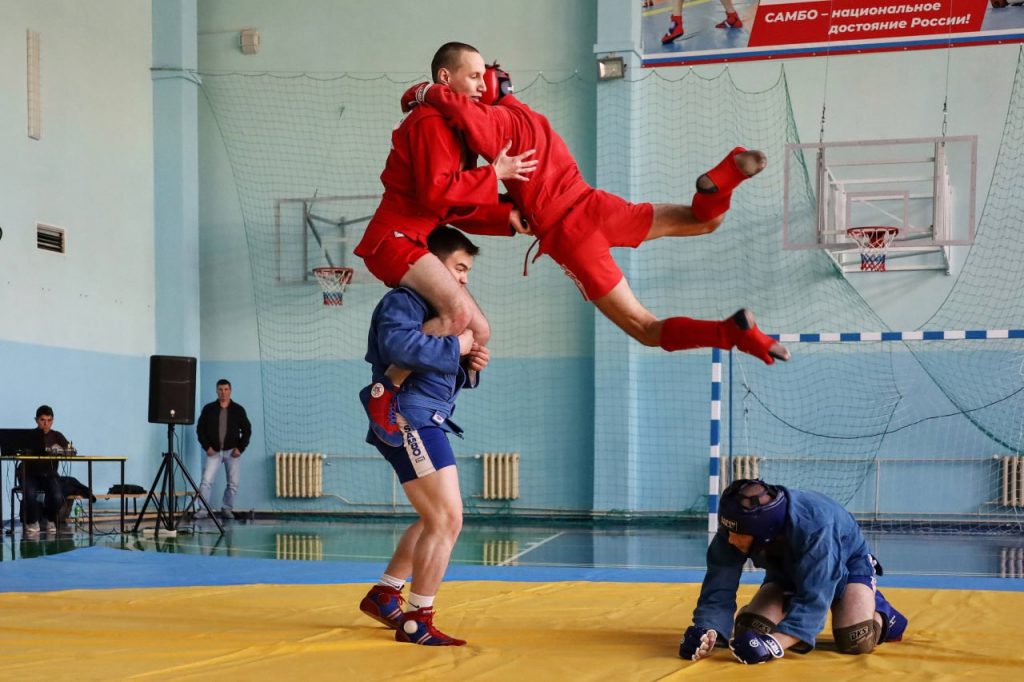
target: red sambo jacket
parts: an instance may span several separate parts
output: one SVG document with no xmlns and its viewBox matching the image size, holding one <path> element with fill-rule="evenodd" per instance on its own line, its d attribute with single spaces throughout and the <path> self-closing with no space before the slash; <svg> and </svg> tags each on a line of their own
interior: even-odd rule
<svg viewBox="0 0 1024 682">
<path fill-rule="evenodd" d="M 505 95 L 498 105 L 483 104 L 443 86 L 434 86 L 427 91 L 425 101 L 443 115 L 450 125 L 464 134 L 468 147 L 492 162 L 509 140 L 513 141 L 508 155 L 517 155 L 534 148 L 539 165 L 528 181 L 508 181 L 506 185 L 509 195 L 531 224 L 534 234 L 543 242 L 546 236 L 557 230 L 576 237 L 583 237 L 594 229 L 594 225 L 581 225 L 574 221 L 562 221 L 568 211 L 591 187 L 584 181 L 576 163 L 563 139 L 553 130 L 547 118 L 531 109 L 512 95 Z"/>
<path fill-rule="evenodd" d="M 438 225 L 450 223 L 469 233 L 499 236 L 511 236 L 509 217 L 512 205 L 498 200 L 498 181 L 494 169 L 489 165 L 463 170 L 465 166 L 472 166 L 472 159 L 467 163 L 460 139 L 439 113 L 427 107 L 419 107 L 411 112 L 392 132 L 392 147 L 381 175 L 384 191 L 381 202 L 354 253 L 362 257 L 373 254 L 382 240 L 395 232 L 400 232 L 412 240 L 425 246 L 427 236 Z"/>
</svg>

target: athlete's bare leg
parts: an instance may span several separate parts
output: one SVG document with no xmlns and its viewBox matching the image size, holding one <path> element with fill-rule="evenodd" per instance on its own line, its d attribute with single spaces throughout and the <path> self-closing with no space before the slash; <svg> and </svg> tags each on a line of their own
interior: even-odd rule
<svg viewBox="0 0 1024 682">
<path fill-rule="evenodd" d="M 706 221 L 701 221 L 696 218 L 690 206 L 675 204 L 654 204 L 654 209 L 651 228 L 643 241 L 648 241 L 664 237 L 684 237 L 705 235 L 715 231 L 722 223 L 724 219 L 724 214 Z"/>
<path fill-rule="evenodd" d="M 770 364 L 776 359 L 789 360 L 790 354 L 788 350 L 762 333 L 757 328 L 749 311 L 742 310 L 726 320 L 718 321 L 695 320 L 690 318 L 676 317 L 659 320 L 639 302 L 624 276 L 614 288 L 605 296 L 593 301 L 602 314 L 637 341 L 647 346 L 659 346 L 670 351 L 707 347 L 730 349 L 734 346 Z"/>
<path fill-rule="evenodd" d="M 624 276 L 617 285 L 604 297 L 594 300 L 594 304 L 603 315 L 634 339 L 646 346 L 655 347 L 659 345 L 663 323 L 641 304 L 632 291 Z"/>
<path fill-rule="evenodd" d="M 842 596 L 832 611 L 833 629 L 862 623 L 873 618 L 881 625 L 881 617 L 875 610 L 875 598 L 874 591 L 867 585 L 850 582 L 846 587 Z"/>
<path fill-rule="evenodd" d="M 435 336 L 456 336 L 468 329 L 473 332 L 473 341 L 481 345 L 486 345 L 490 336 L 489 323 L 476 302 L 466 289 L 453 278 L 451 273 L 433 253 L 427 253 L 417 260 L 401 279 L 400 284 L 414 290 L 426 299 L 437 312 L 438 316 L 425 322 L 422 328 L 425 334 Z M 385 375 L 395 387 L 400 386 L 410 374 L 409 370 L 390 366 Z"/>
<path fill-rule="evenodd" d="M 429 596 L 436 595 L 444 576 L 454 546 L 462 527 L 463 510 L 456 466 L 447 466 L 427 476 L 403 484 L 403 488 L 411 504 L 419 515 L 423 525 L 412 554 L 412 569 L 413 581 L 411 587 L 412 593 Z"/>
<path fill-rule="evenodd" d="M 424 525 L 421 518 L 408 527 L 402 536 L 384 573 L 398 578 L 407 579 L 413 574 L 413 560 L 415 548 L 423 530 Z"/>
<path fill-rule="evenodd" d="M 786 614 L 783 608 L 785 596 L 781 588 L 774 583 L 766 583 L 761 585 L 751 602 L 737 611 L 737 616 L 746 613 L 758 615 L 776 624 L 782 621 Z"/>
</svg>

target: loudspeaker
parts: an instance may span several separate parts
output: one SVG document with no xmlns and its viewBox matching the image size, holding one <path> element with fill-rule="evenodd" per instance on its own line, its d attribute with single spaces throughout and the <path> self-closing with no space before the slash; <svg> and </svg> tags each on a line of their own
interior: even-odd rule
<svg viewBox="0 0 1024 682">
<path fill-rule="evenodd" d="M 165 424 L 192 424 L 195 420 L 196 358 L 188 357 L 153 355 L 150 360 L 149 397 L 149 422 Z"/>
</svg>

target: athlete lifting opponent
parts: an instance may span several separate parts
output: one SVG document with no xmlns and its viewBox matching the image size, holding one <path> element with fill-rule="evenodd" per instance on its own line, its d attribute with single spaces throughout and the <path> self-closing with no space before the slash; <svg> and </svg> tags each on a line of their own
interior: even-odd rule
<svg viewBox="0 0 1024 682">
<path fill-rule="evenodd" d="M 693 617 L 693 625 L 686 629 L 679 647 L 680 657 L 696 661 L 711 655 L 713 648 L 726 642 L 737 660 L 746 664 L 764 663 L 783 656 L 786 648 L 803 654 L 811 651 L 831 609 L 833 634 L 839 653 L 866 654 L 883 642 L 901 641 L 909 620 L 895 609 L 876 588 L 876 575 L 883 575 L 855 520 L 839 503 L 819 493 L 770 485 L 760 480 L 743 479 L 734 482 L 723 492 L 719 507 L 719 528 L 707 551 L 707 570 Z M 751 602 L 736 613 L 736 594 L 743 567 L 749 557 L 757 567 L 766 569 L 764 581 Z"/>
<path fill-rule="evenodd" d="M 393 467 L 408 498 L 420 518 L 405 530 L 381 579 L 362 600 L 360 610 L 394 630 L 396 641 L 432 646 L 460 646 L 466 641 L 445 634 L 433 626 L 434 601 L 462 526 L 462 504 L 455 458 L 446 434 L 462 432 L 450 419 L 460 389 L 476 387 L 479 372 L 489 363 L 488 349 L 474 342 L 472 333 L 467 328 L 461 335 L 425 335 L 426 320 L 434 315 L 424 297 L 407 287 L 398 287 L 384 296 L 372 315 L 366 359 L 371 363 L 375 383 L 383 380 L 384 369 L 393 364 L 416 370 L 405 380 L 398 419 L 404 436 L 403 446 L 388 446 L 371 431 L 366 437 Z M 442 225 L 428 236 L 428 247 L 458 287 L 465 288 L 478 248 L 460 231 Z M 403 613 L 402 587 L 411 574 L 412 581 L 407 610 Z"/>
</svg>

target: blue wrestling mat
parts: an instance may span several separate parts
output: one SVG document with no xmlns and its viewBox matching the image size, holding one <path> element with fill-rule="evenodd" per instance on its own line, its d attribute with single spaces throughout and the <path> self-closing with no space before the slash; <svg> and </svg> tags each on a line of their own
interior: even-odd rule
<svg viewBox="0 0 1024 682">
<path fill-rule="evenodd" d="M 376 562 L 332 561 L 297 561 L 209 556 L 90 547 L 35 559 L 0 563 L 0 592 L 47 592 L 59 590 L 271 584 L 311 585 L 326 584 L 372 583 L 378 579 L 385 564 Z M 638 583 L 700 583 L 704 571 L 638 568 L 451 565 L 445 580 L 466 581 L 503 581 L 553 583 L 572 581 Z M 1024 592 L 1024 579 L 987 577 L 887 575 L 879 580 L 879 586 Z M 744 573 L 742 583 L 759 584 L 764 574 L 758 570 Z"/>
</svg>

